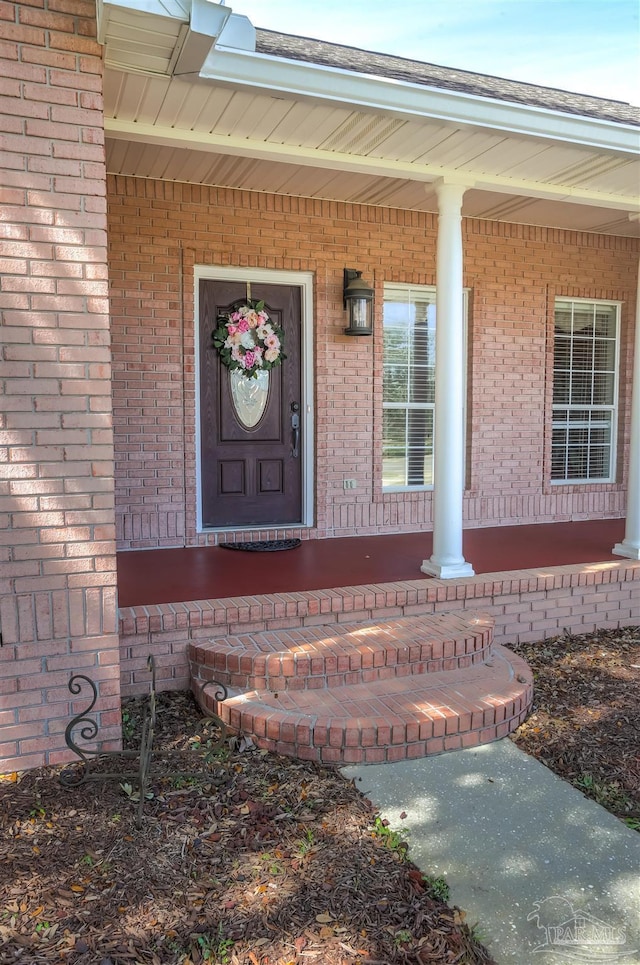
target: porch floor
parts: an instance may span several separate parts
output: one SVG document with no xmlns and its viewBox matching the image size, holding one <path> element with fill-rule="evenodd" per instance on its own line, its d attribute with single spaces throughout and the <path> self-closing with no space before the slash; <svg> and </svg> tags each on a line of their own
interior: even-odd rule
<svg viewBox="0 0 640 965">
<path fill-rule="evenodd" d="M 306 540 L 296 549 L 274 553 L 234 552 L 218 547 L 168 548 L 119 552 L 117 557 L 119 606 L 128 607 L 279 593 L 286 593 L 431 579 L 420 571 L 421 562 L 432 554 L 432 534 L 427 532 Z M 610 550 L 625 537 L 623 518 L 545 524 L 469 529 L 464 532 L 464 555 L 478 574 L 620 560 Z"/>
</svg>

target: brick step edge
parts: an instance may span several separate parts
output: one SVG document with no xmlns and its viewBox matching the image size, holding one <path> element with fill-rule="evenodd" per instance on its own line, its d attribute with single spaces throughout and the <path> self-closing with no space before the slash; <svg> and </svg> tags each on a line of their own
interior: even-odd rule
<svg viewBox="0 0 640 965">
<path fill-rule="evenodd" d="M 495 685 L 476 694 L 468 711 L 463 713 L 439 711 L 436 717 L 426 711 L 401 714 L 390 705 L 387 713 L 368 717 L 333 717 L 259 706 L 259 694 L 245 694 L 224 702 L 215 700 L 215 691 L 207 692 L 204 681 L 192 680 L 192 687 L 196 701 L 206 710 L 214 710 L 232 731 L 250 736 L 257 747 L 294 758 L 330 764 L 378 763 L 426 757 L 449 751 L 477 746 L 501 739 L 516 730 L 529 714 L 533 699 L 533 680 L 531 670 L 523 659 L 502 647 L 494 645 Z M 454 690 L 454 703 L 459 702 L 460 694 Z M 378 699 L 384 704 L 384 697 L 378 694 Z"/>
<path fill-rule="evenodd" d="M 215 681 L 234 691 L 319 689 L 373 681 L 392 677 L 453 670 L 483 663 L 490 657 L 494 620 L 487 615 L 466 613 L 402 618 L 378 622 L 308 627 L 289 630 L 273 630 L 191 643 L 187 649 L 192 678 L 203 681 Z"/>
</svg>

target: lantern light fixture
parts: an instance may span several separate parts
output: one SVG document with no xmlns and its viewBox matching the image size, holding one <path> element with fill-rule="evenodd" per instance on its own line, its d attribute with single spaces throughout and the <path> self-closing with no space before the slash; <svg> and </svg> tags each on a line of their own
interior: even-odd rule
<svg viewBox="0 0 640 965">
<path fill-rule="evenodd" d="M 346 335 L 360 336 L 373 334 L 373 306 L 374 290 L 361 278 L 362 271 L 344 268 L 343 301 L 344 307 L 348 312 L 348 327 L 344 330 Z"/>
</svg>

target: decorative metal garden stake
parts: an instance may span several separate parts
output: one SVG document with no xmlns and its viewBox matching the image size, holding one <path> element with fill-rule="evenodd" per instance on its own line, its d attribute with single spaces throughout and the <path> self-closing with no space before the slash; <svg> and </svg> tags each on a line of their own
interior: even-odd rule
<svg viewBox="0 0 640 965">
<path fill-rule="evenodd" d="M 89 716 L 94 709 L 98 696 L 96 683 L 84 674 L 75 674 L 71 678 L 67 687 L 73 696 L 80 695 L 86 684 L 93 695 L 89 706 L 70 721 L 65 730 L 65 743 L 82 761 L 79 767 L 66 769 L 59 775 L 63 786 L 72 789 L 92 780 L 114 780 L 120 782 L 129 780 L 138 785 L 139 798 L 136 825 L 141 826 L 144 802 L 147 795 L 151 771 L 157 711 L 155 660 L 150 654 L 146 664 L 151 674 L 150 692 L 142 721 L 140 745 L 138 749 L 105 752 L 101 750 L 91 750 L 76 743 L 73 736 L 75 730 L 80 726 L 79 737 L 84 741 L 94 741 L 97 737 L 99 728 L 94 718 Z M 109 760 L 118 761 L 139 759 L 137 772 L 90 772 L 90 762 Z M 218 715 L 207 708 L 201 707 L 202 712 L 216 723 L 220 731 L 220 737 L 215 743 L 207 745 L 209 758 L 225 741 L 227 736 L 227 727 Z M 213 698 L 219 702 L 227 698 L 227 688 L 221 683 L 212 680 L 205 683 L 201 689 L 213 686 L 217 688 Z M 205 773 L 173 772 L 169 775 L 173 778 L 181 777 L 205 778 Z M 193 753 L 180 750 L 163 750 L 162 755 Z"/>
</svg>

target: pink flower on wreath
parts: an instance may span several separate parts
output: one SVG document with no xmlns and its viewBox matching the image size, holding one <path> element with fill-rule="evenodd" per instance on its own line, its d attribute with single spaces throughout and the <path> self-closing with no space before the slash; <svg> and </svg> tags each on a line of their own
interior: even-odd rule
<svg viewBox="0 0 640 965">
<path fill-rule="evenodd" d="M 279 364 L 283 358 L 282 344 L 266 311 L 258 310 L 250 304 L 244 304 L 228 314 L 225 319 L 223 315 L 218 316 L 219 326 L 213 333 L 214 343 L 220 352 L 223 364 L 233 369 L 240 369 L 249 377 L 255 376 L 258 369 Z"/>
</svg>

